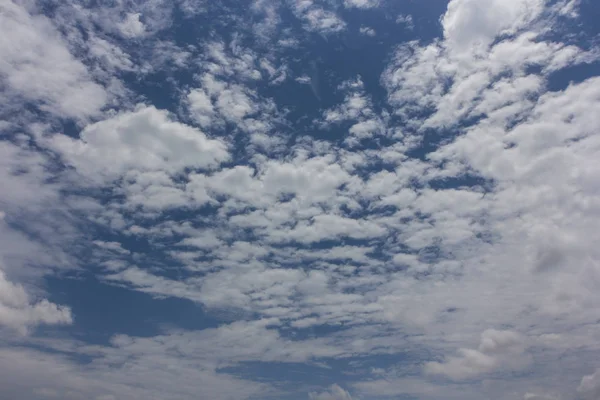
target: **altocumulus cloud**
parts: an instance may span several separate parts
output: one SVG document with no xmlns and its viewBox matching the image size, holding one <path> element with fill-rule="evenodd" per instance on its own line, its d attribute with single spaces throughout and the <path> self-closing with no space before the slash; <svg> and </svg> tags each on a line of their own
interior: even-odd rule
<svg viewBox="0 0 600 400">
<path fill-rule="evenodd" d="M 600 50 L 597 45 L 596 3 L 582 0 L 465 0 L 405 2 L 386 0 L 265 0 L 212 2 L 202 0 L 97 2 L 0 0 L 0 389 L 9 399 L 282 399 L 335 400 L 403 398 L 434 399 L 598 399 L 600 395 L 599 233 L 600 217 Z"/>
</svg>

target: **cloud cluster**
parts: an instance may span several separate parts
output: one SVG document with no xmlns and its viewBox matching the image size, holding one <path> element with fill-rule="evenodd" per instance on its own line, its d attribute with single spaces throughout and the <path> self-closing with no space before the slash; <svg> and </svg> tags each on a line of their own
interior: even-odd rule
<svg viewBox="0 0 600 400">
<path fill-rule="evenodd" d="M 6 104 L 2 104 L 2 109 L 11 108 L 17 104 L 10 104 L 18 100 L 39 105 L 40 109 L 66 117 L 83 118 L 98 114 L 108 100 L 108 95 L 104 88 L 94 81 L 84 64 L 70 53 L 67 43 L 46 16 L 28 11 L 24 5 L 8 1 L 0 5 L 0 22 L 5 32 L 10 32 L 9 36 L 5 35 L 0 43 L 0 56 L 3 60 L 0 68 L 3 84 L 4 97 L 11 100 Z"/>
<path fill-rule="evenodd" d="M 346 23 L 333 11 L 323 7 L 318 2 L 311 0 L 293 0 L 292 8 L 296 16 L 304 22 L 305 29 L 323 34 L 325 35 L 338 33 L 346 29 Z"/>
<path fill-rule="evenodd" d="M 8 327 L 17 331 L 21 334 L 26 334 L 29 327 L 35 326 L 39 324 L 68 324 L 72 323 L 72 315 L 68 307 L 59 306 L 44 299 L 37 302 L 32 302 L 22 286 L 8 281 L 3 271 L 0 269 L 0 326 Z"/>
<path fill-rule="evenodd" d="M 597 361 L 600 337 L 596 334 L 600 253 L 596 244 L 599 218 L 600 78 L 586 75 L 569 84 L 552 85 L 558 72 L 597 62 L 599 53 L 566 35 L 560 42 L 545 28 L 577 16 L 577 2 L 451 0 L 441 20 L 441 38 L 397 44 L 379 78 L 388 95 L 381 99 L 355 70 L 336 81 L 323 62 L 322 77 L 338 83 L 339 104 L 334 104 L 316 90 L 316 63 L 296 68 L 308 48 L 322 55 L 321 46 L 342 46 L 336 36 L 347 30 L 374 36 L 368 28 L 345 15 L 386 10 L 386 1 L 302 1 L 252 3 L 250 15 L 258 22 L 248 29 L 232 24 L 247 17 L 246 12 L 195 2 L 114 2 L 104 7 L 62 4 L 51 18 L 32 2 L 6 2 L 0 5 L 0 24 L 7 33 L 0 41 L 3 112 L 0 172 L 2 219 L 0 223 L 0 325 L 10 329 L 0 331 L 0 384 L 15 398 L 190 399 L 202 394 L 214 399 L 293 398 L 299 394 L 313 400 L 342 400 L 377 397 L 543 399 L 598 396 Z M 140 297 L 152 304 L 192 304 L 202 327 L 184 329 L 164 323 L 156 332 L 130 333 L 108 326 L 110 341 L 88 341 L 69 305 L 59 305 L 43 278 L 65 279 L 65 275 Z M 274 368 L 313 368 L 327 378 L 298 386 L 259 374 Z M 319 103 L 313 115 L 290 78 L 311 84 Z M 195 44 L 186 37 L 214 17 L 214 29 Z M 36 327 L 47 325 L 61 334 L 36 334 Z M 419 21 L 400 16 L 397 21 L 410 27 Z M 18 105 L 33 111 L 17 115 L 10 112 Z M 166 98 L 172 103 L 165 109 L 152 104 Z M 313 70 L 311 78 L 291 70 Z M 236 28 L 222 34 L 220 24 Z"/>
<path fill-rule="evenodd" d="M 592 400 L 600 398 L 600 373 L 597 369 L 594 374 L 584 376 L 581 381 L 580 385 L 577 389 L 578 392 L 583 398 L 587 399 Z"/>
<path fill-rule="evenodd" d="M 425 368 L 425 372 L 429 374 L 446 376 L 454 380 L 460 380 L 467 379 L 508 367 L 512 369 L 519 369 L 527 366 L 530 361 L 528 357 L 523 357 L 525 347 L 522 339 L 516 332 L 508 331 L 487 330 L 481 334 L 481 341 L 478 349 L 470 349 L 462 348 L 458 350 L 459 356 L 450 358 L 443 363 L 433 362 L 426 364 Z"/>
<path fill-rule="evenodd" d="M 308 397 L 312 400 L 352 400 L 352 396 L 345 390 L 338 385 L 334 383 L 329 390 L 319 393 L 310 393 Z"/>
<path fill-rule="evenodd" d="M 350 122 L 345 142 L 350 145 L 356 145 L 365 139 L 372 140 L 378 136 L 385 136 L 387 132 L 387 117 L 386 113 L 377 113 L 374 109 L 372 101 L 365 92 L 364 84 L 359 76 L 356 80 L 345 82 L 338 88 L 346 93 L 343 103 L 335 107 L 324 112 L 321 125 L 325 130 L 335 124 L 340 124 Z"/>
<path fill-rule="evenodd" d="M 204 133 L 188 126 L 170 120 L 166 111 L 150 106 L 140 106 L 139 108 L 87 126 L 81 133 L 79 139 L 73 139 L 65 135 L 54 135 L 48 139 L 49 145 L 65 158 L 66 163 L 84 175 L 98 181 L 110 182 L 133 170 L 143 172 L 161 171 L 170 174 L 175 174 L 185 168 L 200 169 L 213 169 L 230 157 L 225 144 L 217 140 L 208 139 Z"/>
</svg>

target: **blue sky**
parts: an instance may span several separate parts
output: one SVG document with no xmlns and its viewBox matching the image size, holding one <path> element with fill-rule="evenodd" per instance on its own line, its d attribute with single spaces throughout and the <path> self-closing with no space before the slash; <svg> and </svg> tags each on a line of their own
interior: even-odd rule
<svg viewBox="0 0 600 400">
<path fill-rule="evenodd" d="M 600 7 L 591 0 L 226 0 L 99 0 L 72 1 L 0 0 L 0 399 L 347 400 L 410 399 L 600 400 L 600 230 L 600 46 Z"/>
</svg>

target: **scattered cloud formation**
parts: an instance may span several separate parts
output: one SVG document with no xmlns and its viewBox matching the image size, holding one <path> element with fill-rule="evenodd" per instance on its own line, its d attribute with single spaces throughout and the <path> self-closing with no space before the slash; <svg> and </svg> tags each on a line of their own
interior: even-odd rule
<svg viewBox="0 0 600 400">
<path fill-rule="evenodd" d="M 8 1 L 0 4 L 0 210 L 0 386 L 9 398 L 40 400 L 50 398 L 111 400 L 208 398 L 344 400 L 380 398 L 542 400 L 577 398 L 592 400 L 600 397 L 598 320 L 600 252 L 596 243 L 600 211 L 599 163 L 600 62 L 593 23 L 582 17 L 598 7 L 574 0 L 452 0 L 445 4 L 360 0 L 254 0 L 246 6 L 205 0 L 88 2 Z"/>
</svg>

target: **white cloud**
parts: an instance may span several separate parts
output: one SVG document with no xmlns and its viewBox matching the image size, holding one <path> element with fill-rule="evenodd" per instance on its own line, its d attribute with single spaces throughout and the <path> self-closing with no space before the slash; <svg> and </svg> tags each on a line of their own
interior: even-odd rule
<svg viewBox="0 0 600 400">
<path fill-rule="evenodd" d="M 414 28 L 414 23 L 412 15 L 406 15 L 400 14 L 396 19 L 396 23 L 404 25 L 406 29 L 413 30 Z"/>
<path fill-rule="evenodd" d="M 396 60 L 383 76 L 383 81 L 388 89 L 390 102 L 397 106 L 396 112 L 420 129 L 441 127 L 455 124 L 464 118 L 485 116 L 493 113 L 507 122 L 520 117 L 519 113 L 528 110 L 530 95 L 538 93 L 542 88 L 540 79 L 551 72 L 569 65 L 587 62 L 595 58 L 594 52 L 588 53 L 572 45 L 542 40 L 543 28 L 529 24 L 541 15 L 544 9 L 542 0 L 521 0 L 517 1 L 483 3 L 467 1 L 452 1 L 443 19 L 444 40 L 424 47 L 411 43 L 401 46 L 396 55 Z M 433 111 L 426 121 L 412 121 L 412 114 L 424 111 Z M 526 69 L 532 66 L 538 66 L 545 72 L 540 76 L 526 74 Z M 504 78 L 510 72 L 511 79 Z M 494 85 L 493 92 L 487 89 Z"/>
<path fill-rule="evenodd" d="M 56 176 L 48 169 L 52 164 L 46 154 L 37 151 L 30 147 L 30 140 L 23 138 L 22 143 L 14 144 L 4 141 L 0 143 L 0 185 L 5 189 L 0 192 L 0 203 L 3 207 L 0 211 L 0 329 L 0 338 L 11 338 L 15 332 L 23 336 L 40 325 L 67 325 L 72 323 L 72 316 L 69 306 L 58 305 L 46 299 L 47 295 L 42 288 L 42 278 L 57 270 L 72 267 L 73 261 L 65 244 L 75 245 L 80 237 L 72 225 L 73 218 L 68 211 L 68 206 L 61 202 L 60 192 L 63 188 L 62 183 L 48 183 Z"/>
<path fill-rule="evenodd" d="M 309 394 L 309 399 L 312 400 L 352 400 L 352 397 L 349 392 L 345 390 L 338 385 L 334 384 L 327 390 L 320 393 L 313 392 Z"/>
<path fill-rule="evenodd" d="M 64 182 L 59 182 L 52 168 L 54 164 L 48 156 L 32 147 L 29 139 L 18 145 L 4 141 L 0 143 L 0 184 L 4 189 L 0 195 L 3 217 L 0 221 L 0 256 L 4 262 L 4 267 L 8 276 L 20 283 L 19 277 L 28 277 L 28 282 L 34 277 L 40 277 L 55 270 L 72 267 L 74 260 L 68 255 L 70 246 L 64 247 L 65 243 L 75 244 L 80 236 L 73 225 L 74 219 L 69 210 L 70 205 L 63 201 L 61 191 L 65 189 Z"/>
<path fill-rule="evenodd" d="M 113 345 L 92 348 L 76 347 L 82 343 L 74 342 L 47 342 L 42 345 L 50 351 L 42 351 L 30 349 L 0 349 L 0 381 L 4 394 L 24 399 L 41 400 L 43 394 L 56 394 L 59 398 L 70 399 L 107 399 L 116 398 L 126 400 L 133 400 L 141 398 L 156 400 L 167 397 L 177 400 L 185 400 L 197 395 L 199 385 L 205 395 L 215 399 L 244 399 L 269 393 L 269 389 L 267 385 L 236 378 L 230 375 L 216 373 L 213 366 L 197 357 L 198 351 L 186 346 L 184 337 L 178 342 L 176 337 L 172 337 L 169 343 L 177 346 L 187 355 L 183 358 L 172 355 L 158 342 L 140 340 L 124 337 L 113 339 Z M 75 351 L 95 358 L 93 365 L 84 366 L 63 355 L 62 351 Z"/>
<path fill-rule="evenodd" d="M 132 70 L 134 68 L 133 63 L 129 55 L 124 52 L 121 48 L 101 38 L 93 37 L 90 41 L 90 54 L 97 58 L 110 69 Z"/>
<path fill-rule="evenodd" d="M 554 396 L 545 394 L 531 393 L 526 393 L 523 397 L 524 400 L 560 400 L 560 399 Z"/>
<path fill-rule="evenodd" d="M 346 23 L 334 12 L 323 8 L 311 0 L 294 0 L 293 9 L 297 17 L 305 22 L 304 26 L 307 30 L 317 32 L 325 35 L 340 32 L 346 29 Z"/>
<path fill-rule="evenodd" d="M 301 76 L 296 78 L 295 81 L 301 84 L 310 84 L 311 82 L 311 78 L 307 75 L 303 75 Z"/>
<path fill-rule="evenodd" d="M 370 138 L 380 135 L 385 135 L 387 130 L 386 115 L 379 115 L 374 109 L 372 99 L 366 94 L 362 80 L 359 76 L 357 79 L 348 81 L 341 84 L 339 88 L 346 92 L 344 102 L 336 107 L 326 110 L 323 114 L 323 120 L 319 122 L 323 128 L 327 128 L 333 124 L 338 124 L 350 121 L 354 124 L 348 130 L 349 135 L 346 139 L 346 143 L 352 145 L 359 143 L 361 140 Z"/>
<path fill-rule="evenodd" d="M 280 13 L 281 3 L 265 0 L 254 0 L 251 7 L 252 12 L 257 16 L 263 18 L 253 26 L 253 30 L 258 38 L 265 43 L 270 41 L 277 37 L 277 29 L 281 26 L 282 20 Z"/>
<path fill-rule="evenodd" d="M 376 36 L 376 32 L 374 29 L 369 27 L 364 26 L 359 29 L 359 32 L 364 35 L 372 37 Z"/>
<path fill-rule="evenodd" d="M 345 29 L 345 23 L 335 14 L 329 11 L 317 8 L 313 8 L 306 12 L 303 17 L 308 23 L 309 29 L 324 33 L 332 33 L 341 31 Z"/>
<path fill-rule="evenodd" d="M 25 290 L 22 286 L 9 281 L 2 270 L 0 270 L 0 326 L 7 327 L 13 329 L 21 334 L 27 334 L 29 329 L 41 324 L 72 324 L 71 310 L 67 307 L 59 306 L 44 299 L 32 302 Z"/>
<path fill-rule="evenodd" d="M 204 46 L 206 54 L 203 57 L 207 58 L 204 67 L 207 72 L 202 78 L 204 84 L 207 89 L 211 91 L 211 87 L 216 89 L 220 85 L 224 85 L 224 82 L 219 83 L 215 82 L 211 84 L 207 79 L 211 79 L 227 77 L 233 82 L 242 81 L 255 81 L 261 79 L 262 75 L 260 71 L 260 61 L 257 54 L 252 50 L 241 45 L 238 40 L 234 39 L 227 46 L 224 42 L 218 41 L 210 42 Z"/>
<path fill-rule="evenodd" d="M 387 376 L 383 378 L 367 380 L 355 383 L 352 387 L 363 396 L 387 397 L 412 396 L 430 399 L 441 398 L 449 399 L 474 398 L 477 396 L 469 386 L 457 386 L 451 383 L 445 381 L 443 385 L 437 385 L 427 381 L 414 377 L 399 377 Z"/>
<path fill-rule="evenodd" d="M 600 370 L 596 370 L 596 372 L 590 375 L 587 375 L 582 378 L 580 383 L 576 391 L 586 400 L 595 400 L 600 399 Z"/>
<path fill-rule="evenodd" d="M 215 116 L 215 110 L 210 97 L 204 89 L 194 89 L 188 94 L 187 99 L 189 102 L 189 110 L 194 119 L 203 127 L 210 127 Z"/>
<path fill-rule="evenodd" d="M 449 357 L 444 363 L 434 362 L 430 362 L 425 365 L 425 372 L 434 375 L 442 375 L 454 380 L 463 380 L 472 378 L 502 369 L 517 369 L 521 368 L 529 363 L 529 358 L 523 355 L 525 349 L 523 339 L 516 332 L 508 331 L 487 330 L 481 334 L 481 341 L 478 349 L 472 349 L 462 348 L 458 350 L 459 356 L 455 357 Z"/>
<path fill-rule="evenodd" d="M 120 242 L 109 242 L 97 240 L 96 240 L 92 242 L 97 246 L 106 250 L 113 252 L 124 254 L 128 254 L 130 252 L 129 251 L 123 248 Z"/>
<path fill-rule="evenodd" d="M 378 6 L 380 2 L 379 0 L 344 0 L 344 3 L 345 7 L 350 8 L 355 8 L 364 9 L 373 8 Z"/>
<path fill-rule="evenodd" d="M 485 293 L 497 293 L 497 289 L 483 289 L 489 285 L 496 288 L 509 287 L 515 298 L 495 297 L 493 303 L 504 303 L 497 311 L 505 315 L 500 319 L 509 325 L 520 319 L 519 312 L 525 312 L 528 318 L 544 321 L 544 315 L 557 316 L 568 325 L 567 321 L 592 321 L 594 318 L 586 310 L 596 298 L 583 279 L 597 279 L 596 249 L 586 240 L 590 227 L 586 219 L 598 213 L 589 201 L 597 195 L 597 185 L 590 185 L 585 177 L 594 156 L 584 149 L 597 148 L 583 126 L 597 126 L 597 84 L 595 77 L 564 90 L 543 94 L 548 72 L 593 56 L 567 44 L 546 42 L 539 37 L 535 23 L 532 27 L 526 24 L 542 15 L 534 2 L 521 18 L 504 17 L 485 27 L 472 22 L 470 18 L 482 17 L 483 21 L 487 4 L 464 9 L 466 2 L 453 2 L 445 19 L 446 40 L 423 48 L 411 43 L 398 52 L 396 65 L 385 74 L 383 81 L 391 87 L 390 99 L 398 114 L 415 124 L 406 131 L 417 131 L 423 126 L 427 128 L 455 126 L 459 133 L 427 156 L 436 165 L 443 160 L 445 173 L 454 168 L 456 176 L 469 171 L 496 183 L 491 192 L 479 198 L 475 191 L 469 201 L 466 197 L 460 203 L 469 208 L 458 212 L 458 202 L 442 207 L 464 215 L 451 223 L 453 227 L 446 232 L 465 232 L 452 238 L 450 234 L 439 235 L 448 214 L 430 208 L 433 204 L 443 205 L 425 195 L 411 203 L 436 220 L 431 236 L 425 225 L 415 227 L 405 241 L 418 249 L 430 244 L 433 236 L 446 238 L 440 249 L 450 249 L 455 258 L 458 250 L 463 256 L 458 257 L 463 268 L 458 289 L 439 298 L 457 300 L 472 284 L 467 283 L 479 255 L 486 254 L 479 260 L 491 269 L 480 270 L 487 277 L 479 282 L 479 289 L 470 288 L 471 305 L 461 302 L 453 304 L 459 311 L 462 325 L 456 330 L 464 332 L 465 317 L 479 307 L 473 305 L 475 297 L 487 302 Z M 446 357 L 446 361 L 428 364 L 426 372 L 456 380 L 476 379 L 491 373 L 524 368 L 533 361 L 517 347 L 504 355 L 492 354 L 492 347 L 483 344 L 477 349 L 462 345 L 457 356 Z M 491 234 L 489 246 L 469 240 L 476 235 L 475 225 L 456 225 L 465 215 L 482 212 L 493 218 L 481 226 Z M 428 309 L 429 300 L 419 302 L 420 314 L 415 320 L 426 325 L 436 324 L 440 309 Z M 401 318 L 403 321 L 415 319 L 413 314 L 397 308 L 388 315 Z M 575 204 L 582 200 L 571 200 L 571 193 L 580 193 L 590 207 L 584 210 Z M 391 298 L 404 305 L 410 299 L 394 293 Z M 469 150 L 451 155 L 444 150 L 458 147 Z M 525 66 L 540 65 L 541 73 L 532 73 Z M 432 110 L 432 116 L 413 116 L 424 109 Z M 426 271 L 433 274 L 441 263 L 434 263 Z M 476 312 L 482 320 L 493 313 Z M 449 189 L 436 191 L 448 199 Z M 516 279 L 521 267 L 529 272 Z M 539 371 L 544 368 L 538 361 L 532 369 Z M 498 35 L 511 33 L 500 41 Z M 458 248 L 448 243 L 460 243 Z"/>
<path fill-rule="evenodd" d="M 48 139 L 48 143 L 62 155 L 67 163 L 76 167 L 78 172 L 97 181 L 117 179 L 131 169 L 142 171 L 154 171 L 161 170 L 174 174 L 185 168 L 195 168 L 208 169 L 216 167 L 229 158 L 226 146 L 220 141 L 207 138 L 205 134 L 197 129 L 171 120 L 167 112 L 151 106 L 140 106 L 134 111 L 120 113 L 111 118 L 89 125 L 81 132 L 80 139 L 73 139 L 65 135 L 54 135 Z"/>
<path fill-rule="evenodd" d="M 125 38 L 142 38 L 151 36 L 170 26 L 172 22 L 172 16 L 173 2 L 162 0 L 152 0 L 140 3 L 128 0 L 125 0 L 107 4 L 98 5 L 92 4 L 85 7 L 75 3 L 65 3 L 66 11 L 68 16 L 77 15 L 83 18 L 86 24 L 90 29 L 94 29 L 88 25 L 91 22 L 100 28 L 101 32 L 108 32 L 113 33 Z"/>
<path fill-rule="evenodd" d="M 0 43 L 0 57 L 3 61 L 0 66 L 0 74 L 5 81 L 8 91 L 5 96 L 9 95 L 14 100 L 21 97 L 28 101 L 39 103 L 41 109 L 67 117 L 84 118 L 98 114 L 109 98 L 103 87 L 94 82 L 85 65 L 70 53 L 68 45 L 49 19 L 42 15 L 31 14 L 27 9 L 11 1 L 0 4 L 0 24 L 2 32 Z"/>
<path fill-rule="evenodd" d="M 123 36 L 129 38 L 133 38 L 141 36 L 145 34 L 145 26 L 140 19 L 141 13 L 128 13 L 124 19 L 117 25 Z"/>
<path fill-rule="evenodd" d="M 181 119 L 190 117 L 201 129 L 176 121 L 173 115 L 148 105 L 112 113 L 81 127 L 78 137 L 56 134 L 55 125 L 28 124 L 21 135 L 0 145 L 0 201 L 5 222 L 0 228 L 0 252 L 7 261 L 0 285 L 1 324 L 20 330 L 42 323 L 68 323 L 68 309 L 41 300 L 45 295 L 20 284 L 20 272 L 36 279 L 63 265 L 99 265 L 97 280 L 160 298 L 173 297 L 194 301 L 220 320 L 220 327 L 191 332 L 167 330 L 153 337 L 116 336 L 111 345 L 90 346 L 69 340 L 58 344 L 49 338 L 26 339 L 58 351 L 0 350 L 0 385 L 22 399 L 21 393 L 80 398 L 192 398 L 200 384 L 211 399 L 280 396 L 267 385 L 236 378 L 223 371 L 250 362 L 327 363 L 330 356 L 358 377 L 352 387 L 359 395 L 460 399 L 565 398 L 598 355 L 596 325 L 600 253 L 595 242 L 600 211 L 597 161 L 600 81 L 594 78 L 548 93 L 548 76 L 561 68 L 593 59 L 593 54 L 566 43 L 550 42 L 541 32 L 550 12 L 534 1 L 487 2 L 452 0 L 442 22 L 445 36 L 429 44 L 405 43 L 396 52 L 382 79 L 389 92 L 389 105 L 372 98 L 360 78 L 339 85 L 344 100 L 323 112 L 313 127 L 344 126 L 348 133 L 343 144 L 303 136 L 285 116 L 293 111 L 261 96 L 268 87 L 292 70 L 290 59 L 260 47 L 289 40 L 299 47 L 308 34 L 282 28 L 285 21 L 274 15 L 279 4 L 253 2 L 253 15 L 265 24 L 222 41 L 216 31 L 207 43 L 181 48 L 170 42 L 150 42 L 156 50 L 141 56 L 112 40 L 124 18 L 130 18 L 128 31 L 140 43 L 165 26 L 167 19 L 122 1 L 115 9 L 91 18 L 107 31 L 96 31 L 82 49 L 104 81 L 121 69 L 142 75 L 168 65 L 193 77 L 189 86 L 175 88 L 182 100 Z M 324 35 L 346 29 L 329 2 L 293 1 L 292 8 L 307 29 Z M 399 359 L 397 366 L 382 368 L 372 380 L 360 362 L 376 363 L 382 353 Z M 336 385 L 309 396 L 314 399 L 351 399 L 347 391 Z M 76 44 L 63 20 L 60 35 L 48 27 L 65 49 Z M 583 379 L 580 395 L 595 398 L 595 374 Z M 94 223 L 112 236 L 87 239 L 95 230 L 78 229 Z M 59 354 L 85 355 L 94 361 L 82 366 Z M 40 16 L 14 19 L 35 26 L 52 23 Z M 84 248 L 86 256 L 69 263 L 70 248 Z M 251 50 L 242 45 L 255 39 L 256 34 L 265 40 Z M 425 131 L 433 149 L 420 148 Z M 331 83 L 335 80 L 323 66 L 321 75 Z M 99 188 L 110 197 L 93 199 Z M 299 83 L 317 83 L 303 75 Z M 180 86 L 175 73 L 168 82 Z M 363 0 L 348 5 L 367 6 Z M 155 0 L 149 7 L 164 7 Z"/>
<path fill-rule="evenodd" d="M 277 64 L 275 58 L 268 56 L 260 59 L 257 53 L 242 46 L 237 39 L 233 39 L 227 47 L 224 42 L 211 42 L 205 45 L 206 51 L 202 65 L 205 72 L 197 76 L 197 87 L 190 90 L 187 94 L 185 104 L 191 117 L 204 128 L 223 132 L 233 124 L 236 133 L 240 131 L 250 135 L 254 150 L 272 151 L 280 146 L 280 139 L 278 133 L 274 132 L 274 125 L 281 122 L 281 116 L 273 100 L 260 96 L 256 88 L 256 82 L 265 80 L 271 85 L 279 85 L 287 79 L 287 66 L 285 62 Z"/>
<path fill-rule="evenodd" d="M 570 18 L 575 18 L 579 16 L 579 7 L 581 3 L 581 0 L 565 0 L 557 2 L 556 6 L 560 15 L 566 16 Z"/>
<path fill-rule="evenodd" d="M 521 28 L 534 20 L 541 14 L 544 8 L 544 0 L 495 0 L 483 3 L 475 0 L 453 0 L 448 4 L 448 8 L 442 20 L 446 45 L 454 52 L 472 51 L 474 47 L 485 49 L 490 45 L 495 38 L 503 34 L 515 34 Z"/>
</svg>

